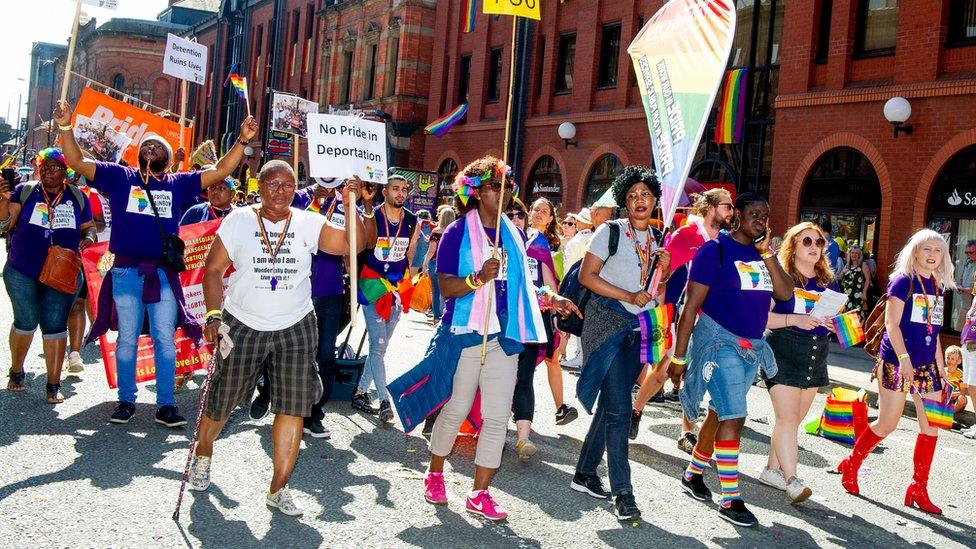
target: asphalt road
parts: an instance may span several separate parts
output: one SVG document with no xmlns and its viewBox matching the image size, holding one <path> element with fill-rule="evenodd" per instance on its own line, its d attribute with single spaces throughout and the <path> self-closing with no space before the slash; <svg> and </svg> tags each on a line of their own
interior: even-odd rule
<svg viewBox="0 0 976 549">
<path fill-rule="evenodd" d="M 306 514 L 298 520 L 268 509 L 263 502 L 270 476 L 270 417 L 254 423 L 238 408 L 217 444 L 210 491 L 186 496 L 180 523 L 171 520 L 191 429 L 168 430 L 153 424 L 153 385 L 140 386 L 137 416 L 126 426 L 109 424 L 116 395 L 108 389 L 100 363 L 89 364 L 83 375 L 64 379 L 67 402 L 54 408 L 43 403 L 44 375 L 39 340 L 30 352 L 27 365 L 30 390 L 26 394 L 0 393 L 0 547 L 214 547 L 411 546 L 434 547 L 619 547 L 894 546 L 959 547 L 976 545 L 976 483 L 972 476 L 976 443 L 953 433 L 942 433 L 929 491 L 947 514 L 937 518 L 903 507 L 901 499 L 911 474 L 912 451 L 917 425 L 907 418 L 868 460 L 861 480 L 863 498 L 845 494 L 837 476 L 827 472 L 849 449 L 843 445 L 801 433 L 801 476 L 815 492 L 811 500 L 799 506 L 788 505 L 784 495 L 756 481 L 766 458 L 773 414 L 764 390 L 752 389 L 741 458 L 742 493 L 762 524 L 754 529 L 737 528 L 717 518 L 716 505 L 696 502 L 682 492 L 677 479 L 688 460 L 673 443 L 679 432 L 678 409 L 673 403 L 648 407 L 638 440 L 630 445 L 636 497 L 645 518 L 635 523 L 618 524 L 606 504 L 567 489 L 589 418 L 585 413 L 571 425 L 556 427 L 552 400 L 544 372 L 537 374 L 536 459 L 520 464 L 514 456 L 514 425 L 492 493 L 512 514 L 507 522 L 492 524 L 466 514 L 463 507 L 473 470 L 474 440 L 460 438 L 446 473 L 450 505 L 436 508 L 423 502 L 421 478 L 427 462 L 426 441 L 418 432 L 410 435 L 352 411 L 346 401 L 329 404 L 326 421 L 333 434 L 332 441 L 306 439 L 290 485 Z M 411 314 L 402 321 L 387 356 L 390 378 L 415 364 L 425 349 L 431 331 L 420 315 Z M 196 381 L 178 395 L 178 405 L 192 417 L 200 395 Z M 0 299 L 0 325 L 10 326 L 10 308 L 5 292 Z M 706 482 L 718 493 L 717 475 L 709 468 Z M 564 374 L 568 394 L 572 394 L 575 377 Z M 9 348 L 2 347 L 0 361 L 9 364 Z M 819 394 L 813 410 L 821 410 L 825 396 Z"/>
</svg>

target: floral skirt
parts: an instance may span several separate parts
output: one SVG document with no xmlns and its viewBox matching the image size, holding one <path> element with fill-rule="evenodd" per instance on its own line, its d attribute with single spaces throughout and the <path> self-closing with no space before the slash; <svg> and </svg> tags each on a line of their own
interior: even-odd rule
<svg viewBox="0 0 976 549">
<path fill-rule="evenodd" d="M 888 363 L 879 358 L 873 372 L 874 377 L 880 377 L 882 387 L 889 390 L 912 394 L 923 394 L 943 391 L 943 382 L 936 363 L 914 366 L 914 378 L 911 384 L 906 384 L 899 372 L 899 366 Z"/>
</svg>

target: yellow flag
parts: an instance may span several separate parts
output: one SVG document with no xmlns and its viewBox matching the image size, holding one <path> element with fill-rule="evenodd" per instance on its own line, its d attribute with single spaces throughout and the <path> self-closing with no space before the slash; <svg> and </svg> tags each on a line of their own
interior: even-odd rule
<svg viewBox="0 0 976 549">
<path fill-rule="evenodd" d="M 6 158 L 1 164 L 0 162 L 0 169 L 4 169 L 8 167 L 13 161 L 14 159 L 14 155 L 11 155 Z"/>
<path fill-rule="evenodd" d="M 539 4 L 541 0 L 483 0 L 483 14 L 509 15 L 523 17 L 537 20 L 541 20 L 541 10 Z"/>
</svg>

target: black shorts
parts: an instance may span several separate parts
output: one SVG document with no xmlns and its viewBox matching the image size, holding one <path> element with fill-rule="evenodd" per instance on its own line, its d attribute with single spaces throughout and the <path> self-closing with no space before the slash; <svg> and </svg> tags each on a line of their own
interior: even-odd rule
<svg viewBox="0 0 976 549">
<path fill-rule="evenodd" d="M 773 378 L 767 378 L 764 373 L 762 376 L 768 389 L 777 384 L 804 389 L 814 387 L 819 388 L 830 384 L 827 367 L 828 343 L 828 336 L 806 334 L 787 328 L 773 330 L 766 339 L 775 356 L 778 372 Z"/>
</svg>

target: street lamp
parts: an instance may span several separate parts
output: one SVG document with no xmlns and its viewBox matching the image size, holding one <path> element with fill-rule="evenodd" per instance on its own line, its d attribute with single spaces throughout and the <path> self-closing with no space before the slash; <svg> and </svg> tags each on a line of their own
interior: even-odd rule
<svg viewBox="0 0 976 549">
<path fill-rule="evenodd" d="M 573 140 L 576 135 L 576 128 L 574 124 L 570 122 L 563 122 L 557 129 L 558 136 L 563 140 L 565 149 L 568 149 L 570 146 L 578 148 L 579 142 Z"/>
<path fill-rule="evenodd" d="M 896 96 L 888 100 L 885 104 L 883 110 L 886 120 L 892 124 L 894 138 L 898 138 L 899 133 L 904 133 L 907 135 L 911 135 L 913 131 L 913 126 L 905 123 L 911 115 L 912 110 L 909 102 L 906 98 Z"/>
</svg>

